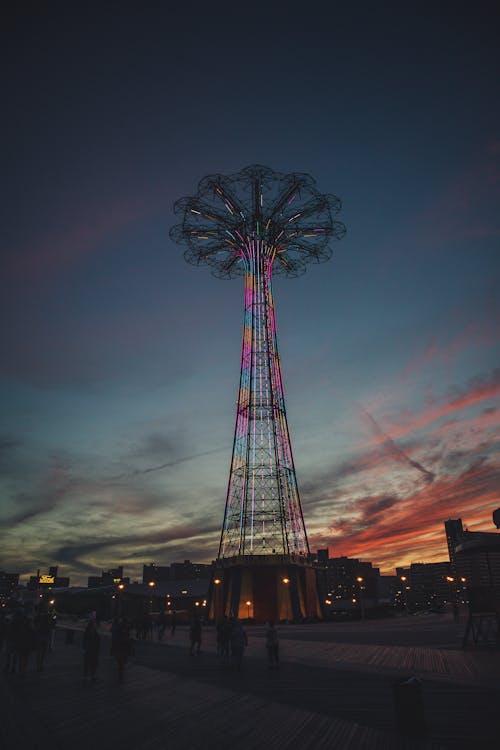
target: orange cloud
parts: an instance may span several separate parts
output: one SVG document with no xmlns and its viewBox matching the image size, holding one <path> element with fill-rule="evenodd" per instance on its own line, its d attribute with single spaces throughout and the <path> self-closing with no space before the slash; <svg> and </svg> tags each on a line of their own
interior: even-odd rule
<svg viewBox="0 0 500 750">
<path fill-rule="evenodd" d="M 429 560 L 437 557 L 448 558 L 443 523 L 448 517 L 460 517 L 472 524 L 491 529 L 491 513 L 498 503 L 498 489 L 500 477 L 500 464 L 490 464 L 485 461 L 479 461 L 457 477 L 436 479 L 434 483 L 418 489 L 402 499 L 380 495 L 356 499 L 352 504 L 355 510 L 351 518 L 333 523 L 329 533 L 331 539 L 330 552 L 332 556 L 346 555 L 356 557 L 368 557 L 386 569 L 418 560 Z"/>
</svg>

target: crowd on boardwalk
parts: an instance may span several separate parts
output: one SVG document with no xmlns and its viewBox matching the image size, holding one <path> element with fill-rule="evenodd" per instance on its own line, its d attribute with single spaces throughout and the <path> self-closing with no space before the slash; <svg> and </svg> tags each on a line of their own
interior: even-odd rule
<svg viewBox="0 0 500 750">
<path fill-rule="evenodd" d="M 0 650 L 4 655 L 4 666 L 5 672 L 11 674 L 18 673 L 21 677 L 25 675 L 30 658 L 34 657 L 35 668 L 38 673 L 43 671 L 47 653 L 53 649 L 56 624 L 56 616 L 54 611 L 40 608 L 34 616 L 29 616 L 21 611 L 15 611 L 11 617 L 0 616 Z"/>
<path fill-rule="evenodd" d="M 225 616 L 218 621 L 216 627 L 217 649 L 217 655 L 222 659 L 227 660 L 231 659 L 238 670 L 241 669 L 243 659 L 244 651 L 248 643 L 248 638 L 242 624 L 237 618 Z M 273 622 L 269 621 L 266 628 L 266 635 L 265 644 L 268 656 L 269 668 L 279 668 L 279 641 L 278 634 Z"/>
<path fill-rule="evenodd" d="M 37 672 L 43 672 L 47 653 L 53 651 L 57 619 L 55 611 L 40 607 L 32 617 L 19 609 L 8 616 L 0 615 L 0 651 L 5 674 L 23 676 L 34 667 Z M 162 641 L 169 625 L 171 638 L 175 637 L 177 622 L 176 612 L 172 612 L 169 617 L 164 613 L 160 613 L 155 621 L 149 616 L 136 619 L 132 622 L 122 615 L 115 617 L 110 628 L 110 652 L 116 663 L 118 681 L 123 683 L 126 664 L 130 656 L 135 655 L 135 641 L 153 639 L 155 625 L 158 641 Z M 216 623 L 216 651 L 223 664 L 232 665 L 237 671 L 241 670 L 248 637 L 243 625 L 237 618 L 225 616 Z M 101 632 L 94 612 L 87 619 L 81 640 L 83 652 L 83 680 L 96 682 L 101 652 Z M 265 639 L 269 668 L 279 668 L 279 638 L 274 624 L 270 621 L 266 627 Z M 189 656 L 199 656 L 202 651 L 204 629 L 201 618 L 194 615 L 189 624 Z M 65 641 L 68 645 L 73 643 L 75 629 L 65 628 Z"/>
</svg>

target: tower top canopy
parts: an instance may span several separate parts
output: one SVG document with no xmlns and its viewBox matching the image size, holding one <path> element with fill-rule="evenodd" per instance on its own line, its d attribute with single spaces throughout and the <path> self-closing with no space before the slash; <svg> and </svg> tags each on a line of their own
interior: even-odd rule
<svg viewBox="0 0 500 750">
<path fill-rule="evenodd" d="M 341 210 L 341 200 L 335 196 L 319 194 L 312 176 L 301 173 L 281 174 L 263 165 L 251 165 L 232 175 L 209 175 L 200 180 L 196 196 L 182 198 L 175 203 L 174 212 L 182 217 L 182 222 L 173 227 L 170 234 L 175 241 L 186 244 L 185 259 L 195 265 L 207 264 L 217 278 L 231 278 L 245 273 L 248 266 L 248 253 L 251 245 L 264 248 L 273 261 L 273 273 L 294 277 L 302 274 L 310 262 L 321 263 L 333 255 L 329 240 L 342 238 L 346 231 L 344 224 L 332 218 Z"/>
</svg>

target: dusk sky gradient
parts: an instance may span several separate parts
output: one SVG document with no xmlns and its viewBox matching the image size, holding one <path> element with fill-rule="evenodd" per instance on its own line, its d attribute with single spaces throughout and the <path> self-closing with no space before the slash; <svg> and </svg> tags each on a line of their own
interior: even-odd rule
<svg viewBox="0 0 500 750">
<path fill-rule="evenodd" d="M 271 10 L 264 25 L 236 10 L 225 22 L 194 26 L 187 15 L 154 5 L 118 12 L 111 3 L 98 10 L 52 5 L 17 11 L 5 28 L 1 307 L 0 569 L 27 575 L 54 564 L 75 583 L 120 563 L 136 579 L 146 562 L 211 561 L 217 554 L 232 447 L 243 318 L 243 279 L 220 281 L 184 262 L 182 248 L 169 239 L 175 199 L 196 193 L 198 181 L 208 173 L 234 173 L 255 162 L 284 173 L 305 171 L 315 177 L 319 192 L 339 195 L 347 233 L 326 265 L 311 266 L 299 280 L 276 279 L 273 286 L 285 397 L 300 492 L 311 549 L 329 546 L 331 556 L 347 555 L 373 561 L 387 574 L 403 563 L 448 559 L 443 520 L 460 516 L 469 529 L 493 530 L 491 513 L 500 504 L 498 259 L 500 239 L 500 66 L 493 4 L 473 4 L 465 16 L 453 4 L 394 12 L 375 4 L 355 4 L 350 11 L 332 4 L 324 23 L 308 9 L 293 27 Z"/>
</svg>

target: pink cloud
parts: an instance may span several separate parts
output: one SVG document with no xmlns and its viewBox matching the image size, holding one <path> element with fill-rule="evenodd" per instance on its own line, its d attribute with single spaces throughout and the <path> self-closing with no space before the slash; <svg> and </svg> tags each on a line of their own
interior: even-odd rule
<svg viewBox="0 0 500 750">
<path fill-rule="evenodd" d="M 417 225 L 422 227 L 420 240 L 423 244 L 434 246 L 442 241 L 458 241 L 466 239 L 496 236 L 500 233 L 497 207 L 499 195 L 499 177 L 498 152 L 494 143 L 475 163 L 471 164 L 459 174 L 454 179 L 434 200 L 433 204 L 419 220 Z"/>
<path fill-rule="evenodd" d="M 405 380 L 411 376 L 423 370 L 430 365 L 438 364 L 442 365 L 449 364 L 457 358 L 462 353 L 481 347 L 487 348 L 497 346 L 500 341 L 500 329 L 490 321 L 483 321 L 479 323 L 471 323 L 455 336 L 447 344 L 439 344 L 436 338 L 432 338 L 423 351 L 415 355 L 408 363 L 403 370 L 401 377 Z"/>
<path fill-rule="evenodd" d="M 77 261 L 82 257 L 96 251 L 104 240 L 115 233 L 122 231 L 131 224 L 157 212 L 169 202 L 165 188 L 160 188 L 148 194 L 123 196 L 115 202 L 88 210 L 82 207 L 73 221 L 50 237 L 42 237 L 31 246 L 17 249 L 8 266 L 10 273 L 39 276 L 45 274 L 52 274 L 60 269 Z"/>
<path fill-rule="evenodd" d="M 451 394 L 448 398 L 444 399 L 441 404 L 433 404 L 419 413 L 412 413 L 406 410 L 401 412 L 388 426 L 387 430 L 393 438 L 400 438 L 424 427 L 428 426 L 442 418 L 459 412 L 468 407 L 477 405 L 481 403 L 500 396 L 500 370 L 495 370 L 488 376 L 482 376 L 473 380 L 466 389 L 456 395 Z M 375 444 L 383 441 L 383 436 L 375 436 L 371 443 Z"/>
</svg>

